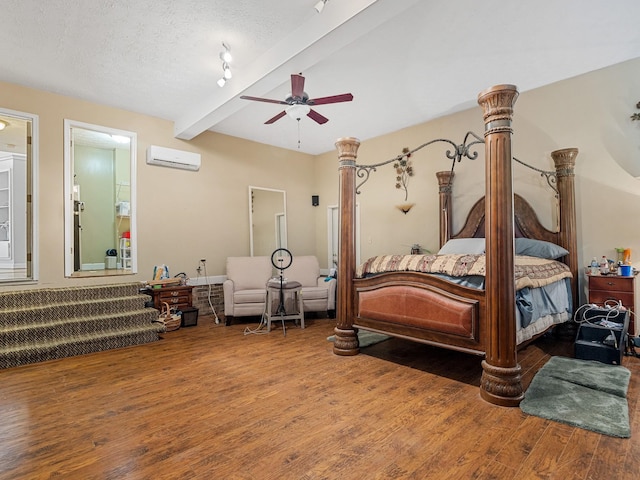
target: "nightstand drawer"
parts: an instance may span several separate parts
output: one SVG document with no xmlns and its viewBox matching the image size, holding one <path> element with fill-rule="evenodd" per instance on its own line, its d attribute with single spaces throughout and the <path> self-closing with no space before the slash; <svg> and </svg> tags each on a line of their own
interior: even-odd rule
<svg viewBox="0 0 640 480">
<path fill-rule="evenodd" d="M 604 276 L 589 276 L 589 290 L 602 290 L 620 292 L 628 292 L 633 293 L 634 287 L 633 283 L 634 277 Z"/>
<path fill-rule="evenodd" d="M 162 296 L 158 298 L 160 302 L 165 302 L 169 304 L 170 306 L 178 304 L 183 304 L 187 305 L 190 304 L 190 300 L 189 296 L 176 296 L 162 297 Z"/>
<path fill-rule="evenodd" d="M 589 303 L 600 305 L 604 305 L 606 301 L 614 301 L 616 302 L 621 301 L 623 305 L 629 308 L 633 309 L 633 305 L 634 297 L 633 293 L 628 292 L 608 291 L 595 290 L 589 289 Z"/>
<path fill-rule="evenodd" d="M 165 291 L 164 289 L 160 292 L 159 297 L 163 299 L 164 299 L 181 296 L 189 294 L 183 289 L 173 289 L 167 290 Z"/>
</svg>

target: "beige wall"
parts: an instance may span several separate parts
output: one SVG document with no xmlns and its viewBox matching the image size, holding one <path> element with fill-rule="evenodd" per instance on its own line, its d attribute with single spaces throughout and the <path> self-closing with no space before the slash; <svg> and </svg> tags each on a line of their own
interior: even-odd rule
<svg viewBox="0 0 640 480">
<path fill-rule="evenodd" d="M 227 255 L 249 255 L 248 185 L 286 190 L 288 203 L 289 246 L 297 254 L 312 253 L 316 245 L 310 218 L 313 175 L 313 156 L 271 147 L 207 131 L 190 142 L 174 139 L 172 122 L 10 84 L 0 82 L 0 106 L 38 115 L 40 124 L 39 199 L 39 228 L 40 280 L 37 287 L 62 286 L 122 282 L 124 277 L 80 279 L 64 277 L 63 245 L 64 241 L 63 218 L 63 119 L 68 119 L 136 132 L 138 137 L 137 166 L 138 196 L 138 274 L 125 280 L 147 280 L 151 278 L 153 265 L 167 263 L 172 274 L 183 271 L 195 278 L 199 259 L 206 258 L 208 275 L 224 275 Z M 197 152 L 202 155 L 202 166 L 199 173 L 145 165 L 146 149 L 151 144 Z M 20 287 L 3 286 L 3 290 Z"/>
<path fill-rule="evenodd" d="M 584 266 L 593 256 L 615 258 L 615 247 L 631 247 L 634 267 L 640 266 L 640 181 L 620 166 L 625 164 L 628 169 L 640 169 L 640 122 L 631 122 L 629 116 L 637 111 L 635 106 L 640 100 L 640 59 L 628 62 L 521 94 L 515 105 L 513 147 L 514 156 L 544 170 L 553 170 L 550 151 L 568 147 L 579 147 L 576 169 L 576 189 L 579 260 Z M 409 201 L 417 204 L 406 216 L 393 207 L 404 200 L 404 193 L 394 187 L 395 175 L 391 166 L 380 167 L 363 188 L 358 198 L 361 208 L 362 259 L 380 253 L 409 253 L 409 244 L 418 243 L 432 251 L 438 249 L 437 219 L 438 192 L 435 171 L 449 169 L 452 163 L 443 156 L 447 146 L 432 145 L 413 155 L 416 174 L 409 182 Z M 359 151 L 358 163 L 373 164 L 392 158 L 401 152 L 403 147 L 413 148 L 435 138 L 449 138 L 460 144 L 468 129 L 480 134 L 484 131 L 481 108 L 476 108 L 363 142 Z M 466 160 L 455 166 L 454 203 L 454 231 L 458 230 L 474 201 L 484 193 L 484 171 L 483 148 L 479 148 L 481 158 L 475 161 Z M 543 178 L 515 164 L 514 169 L 515 191 L 523 195 L 535 208 L 543 224 L 553 230 L 557 222 L 555 202 Z M 337 202 L 337 153 L 329 152 L 318 157 L 316 164 L 317 190 L 328 205 Z M 316 254 L 322 259 L 326 258 L 326 214 L 316 216 Z"/>
<path fill-rule="evenodd" d="M 40 115 L 40 278 L 39 287 L 123 281 L 119 279 L 65 279 L 63 273 L 63 118 L 137 132 L 139 272 L 134 279 L 150 279 L 153 265 L 165 262 L 174 273 L 182 271 L 193 277 L 200 258 L 206 258 L 208 275 L 223 275 L 226 256 L 249 254 L 247 185 L 287 190 L 288 244 L 294 255 L 317 254 L 322 267 L 327 267 L 327 206 L 337 203 L 337 158 L 335 150 L 316 157 L 207 132 L 188 142 L 174 139 L 172 122 L 0 82 L 0 106 Z M 634 266 L 640 267 L 640 182 L 619 165 L 638 166 L 640 143 L 640 123 L 628 120 L 640 98 L 640 60 L 636 60 L 521 94 L 515 105 L 513 155 L 539 168 L 550 170 L 554 167 L 549 153 L 558 148 L 579 147 L 576 172 L 578 219 L 579 258 L 582 265 L 593 256 L 607 255 L 614 258 L 616 246 L 632 248 Z M 415 242 L 432 251 L 438 249 L 437 214 L 438 195 L 435 171 L 451 169 L 451 161 L 444 157 L 447 145 L 432 145 L 413 155 L 416 175 L 409 180 L 409 201 L 417 204 L 406 216 L 394 207 L 404 201 L 404 192 L 395 188 L 395 174 L 391 166 L 380 167 L 357 198 L 361 206 L 362 258 L 378 253 L 406 253 Z M 412 148 L 434 138 L 448 138 L 460 143 L 466 131 L 483 132 L 480 107 L 475 108 L 363 142 L 359 154 L 359 163 L 376 163 L 398 155 L 404 146 Z M 457 164 L 454 192 L 454 230 L 458 229 L 469 208 L 484 191 L 483 148 L 479 148 L 480 159 Z M 531 202 L 547 228 L 555 228 L 555 203 L 542 177 L 515 165 L 515 189 Z M 196 173 L 145 165 L 146 147 L 152 144 L 202 153 L 202 168 Z M 311 194 L 320 194 L 320 207 L 311 206 Z"/>
</svg>

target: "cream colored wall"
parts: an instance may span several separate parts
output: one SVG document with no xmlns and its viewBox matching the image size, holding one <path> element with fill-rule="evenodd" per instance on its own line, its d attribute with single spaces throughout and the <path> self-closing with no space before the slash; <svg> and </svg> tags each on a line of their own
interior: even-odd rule
<svg viewBox="0 0 640 480">
<path fill-rule="evenodd" d="M 149 279 L 154 264 L 167 263 L 172 272 L 184 271 L 193 277 L 200 258 L 206 258 L 208 275 L 223 275 L 226 256 L 249 254 L 248 209 L 247 185 L 287 190 L 288 244 L 294 255 L 317 254 L 322 267 L 327 267 L 327 206 L 338 202 L 337 157 L 335 150 L 316 157 L 207 132 L 188 142 L 173 138 L 172 122 L 0 82 L 0 106 L 36 114 L 40 117 L 40 185 L 39 220 L 40 286 L 80 285 L 122 281 L 122 278 L 66 279 L 63 274 L 63 118 L 137 132 L 139 271 L 136 280 Z M 637 160 L 640 147 L 640 123 L 628 121 L 640 96 L 640 60 L 633 61 L 521 94 L 514 109 L 514 155 L 542 169 L 553 169 L 549 153 L 558 148 L 579 147 L 576 172 L 579 256 L 582 265 L 593 256 L 614 255 L 614 247 L 632 247 L 634 266 L 640 266 L 640 223 L 638 219 L 640 181 L 618 166 Z M 417 204 L 406 216 L 393 207 L 404 200 L 404 192 L 395 188 L 395 174 L 391 166 L 380 167 L 357 198 L 361 206 L 362 258 L 378 253 L 406 253 L 415 242 L 432 251 L 438 249 L 437 214 L 438 195 L 435 171 L 451 169 L 451 162 L 443 156 L 447 145 L 431 145 L 413 156 L 416 175 L 409 182 L 409 201 Z M 479 106 L 450 116 L 363 142 L 357 160 L 361 163 L 376 163 L 398 155 L 404 147 L 414 147 L 433 138 L 449 138 L 459 143 L 468 129 L 481 134 L 483 125 Z M 483 148 L 479 148 L 480 158 L 457 165 L 454 192 L 454 231 L 484 188 Z M 516 191 L 524 195 L 535 207 L 544 225 L 555 228 L 555 207 L 542 178 L 515 165 L 514 172 Z M 146 147 L 152 144 L 202 153 L 202 169 L 196 173 L 145 165 Z M 311 207 L 310 195 L 320 194 L 320 207 Z"/>
<path fill-rule="evenodd" d="M 166 263 L 173 274 L 183 271 L 195 278 L 199 259 L 206 258 L 208 275 L 224 275 L 226 256 L 249 254 L 248 205 L 248 185 L 286 190 L 290 248 L 299 254 L 312 252 L 315 247 L 315 237 L 311 223 L 312 207 L 309 200 L 312 193 L 313 173 L 313 156 L 271 147 L 206 131 L 191 141 L 183 141 L 173 138 L 173 122 L 6 83 L 0 83 L 0 103 L 2 107 L 39 115 L 40 126 L 39 197 L 39 229 L 40 279 L 36 287 L 65 286 L 122 282 L 124 277 L 103 277 L 86 279 L 64 278 L 63 243 L 63 119 L 69 119 L 136 132 L 138 137 L 137 161 L 138 203 L 138 275 L 127 276 L 126 280 L 146 280 L 151 278 L 153 265 Z M 145 165 L 146 148 L 151 144 L 197 152 L 202 155 L 202 166 L 199 173 Z M 2 289 L 25 288 L 16 286 L 7 286 Z"/>
<path fill-rule="evenodd" d="M 640 122 L 632 122 L 629 118 L 640 98 L 640 58 L 628 62 L 521 94 L 515 105 L 513 147 L 513 155 L 541 169 L 554 170 L 550 154 L 553 150 L 569 147 L 579 147 L 576 168 L 576 190 L 579 261 L 584 266 L 593 256 L 615 258 L 615 247 L 631 247 L 633 265 L 640 269 L 640 180 L 620 167 L 640 168 Z M 394 189 L 394 174 L 391 166 L 379 167 L 357 197 L 361 207 L 362 259 L 378 253 L 409 253 L 408 245 L 416 242 L 431 250 L 437 250 L 437 213 L 438 197 L 435 171 L 450 169 L 450 163 L 444 156 L 445 147 L 432 145 L 413 156 L 416 175 L 409 183 L 409 200 L 417 205 L 405 216 L 393 207 L 403 200 L 403 192 Z M 467 130 L 483 133 L 482 113 L 478 106 L 469 110 L 363 142 L 359 150 L 358 163 L 377 163 L 395 156 L 406 146 L 413 148 L 434 138 L 450 138 L 459 144 Z M 456 166 L 454 190 L 454 230 L 458 230 L 464 217 L 476 199 L 484 193 L 484 155 L 481 147 L 481 159 L 474 161 L 465 160 Z M 514 164 L 514 188 L 534 206 L 543 224 L 553 230 L 557 221 L 555 203 L 542 177 Z M 318 157 L 316 165 L 317 190 L 327 204 L 337 203 L 337 152 L 332 151 Z M 326 213 L 318 212 L 316 218 L 316 254 L 322 259 L 326 258 Z"/>
</svg>

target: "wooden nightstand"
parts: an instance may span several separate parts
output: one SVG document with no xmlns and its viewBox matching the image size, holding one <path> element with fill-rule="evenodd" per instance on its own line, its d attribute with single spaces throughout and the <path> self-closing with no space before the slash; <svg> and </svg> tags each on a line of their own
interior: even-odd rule
<svg viewBox="0 0 640 480">
<path fill-rule="evenodd" d="M 635 324 L 635 276 L 601 275 L 587 275 L 588 281 L 588 302 L 593 304 L 604 305 L 606 301 L 621 301 L 624 306 L 632 311 L 629 321 L 629 326 L 628 330 L 630 335 L 636 335 Z"/>
<path fill-rule="evenodd" d="M 161 310 L 163 301 L 164 302 L 168 303 L 171 309 L 180 310 L 184 308 L 192 307 L 192 286 L 165 286 L 167 287 L 155 288 L 147 288 L 145 293 L 153 297 L 154 308 Z"/>
</svg>

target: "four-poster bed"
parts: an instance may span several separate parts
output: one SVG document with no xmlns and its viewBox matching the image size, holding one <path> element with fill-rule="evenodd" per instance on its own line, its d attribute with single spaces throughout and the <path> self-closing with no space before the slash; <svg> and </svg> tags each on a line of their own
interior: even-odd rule
<svg viewBox="0 0 640 480">
<path fill-rule="evenodd" d="M 559 232 L 551 232 L 540 224 L 533 210 L 525 200 L 512 193 L 511 118 L 518 90 L 513 85 L 498 85 L 479 94 L 478 101 L 484 112 L 485 130 L 486 196 L 476 203 L 459 233 L 451 236 L 451 188 L 454 172 L 439 172 L 441 246 L 451 239 L 485 237 L 483 264 L 475 268 L 485 273 L 483 289 L 470 288 L 424 272 L 437 271 L 438 258 L 412 259 L 420 272 L 403 270 L 366 276 L 364 271 L 357 272 L 364 278 L 356 278 L 355 251 L 355 185 L 357 152 L 359 140 L 351 138 L 340 139 L 336 144 L 339 152 L 340 229 L 337 320 L 335 331 L 334 354 L 353 355 L 359 353 L 357 331 L 361 328 L 484 356 L 480 394 L 486 400 L 497 405 L 516 406 L 524 396 L 516 353 L 518 344 L 516 314 L 516 280 L 537 261 L 516 261 L 514 254 L 514 237 L 536 239 L 563 247 L 568 253 L 559 259 L 567 265 L 545 267 L 560 273 L 555 280 L 570 282 L 569 296 L 576 305 L 577 250 L 576 246 L 573 171 L 577 149 L 559 150 L 551 153 L 557 170 L 553 173 L 559 204 Z M 459 255 L 453 261 L 456 269 L 469 268 L 472 274 L 478 255 Z M 528 339 L 559 321 L 567 320 L 566 315 L 551 320 L 541 327 L 535 327 Z M 461 145 L 456 157 L 474 158 L 466 146 Z M 385 263 L 383 258 L 369 263 Z"/>
</svg>

